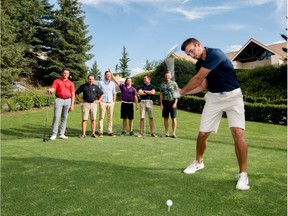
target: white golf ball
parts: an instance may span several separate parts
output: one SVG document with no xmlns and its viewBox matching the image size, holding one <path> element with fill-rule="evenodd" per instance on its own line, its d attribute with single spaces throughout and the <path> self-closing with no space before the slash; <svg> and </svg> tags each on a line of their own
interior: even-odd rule
<svg viewBox="0 0 288 216">
<path fill-rule="evenodd" d="M 172 200 L 167 200 L 167 202 L 166 203 L 168 207 L 169 205 L 169 207 L 173 205 L 173 204 Z"/>
</svg>

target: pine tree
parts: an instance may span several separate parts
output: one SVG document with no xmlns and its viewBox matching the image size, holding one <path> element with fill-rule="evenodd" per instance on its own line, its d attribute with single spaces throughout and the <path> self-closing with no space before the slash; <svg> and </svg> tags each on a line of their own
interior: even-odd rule
<svg viewBox="0 0 288 216">
<path fill-rule="evenodd" d="M 161 62 L 153 60 L 152 62 L 149 62 L 147 58 L 146 61 L 146 62 L 143 68 L 145 71 L 150 71 L 155 70 L 155 68 L 159 65 L 160 65 Z"/>
<path fill-rule="evenodd" d="M 87 27 L 84 22 L 84 13 L 81 9 L 81 4 L 76 0 L 58 0 L 59 9 L 55 10 L 53 21 L 51 25 L 54 30 L 49 46 L 51 47 L 51 52 L 48 53 L 47 65 L 46 66 L 47 70 L 46 75 L 51 79 L 56 77 L 54 76 L 59 76 L 60 71 L 65 67 L 69 68 L 71 77 L 69 77 L 73 80 L 78 80 L 85 77 L 88 71 L 88 67 L 84 64 L 94 56 L 87 53 L 92 47 L 89 42 L 92 38 L 92 36 L 85 37 L 88 32 Z"/>
<path fill-rule="evenodd" d="M 122 57 L 123 58 L 119 59 L 120 63 L 120 73 L 123 78 L 125 77 L 129 77 L 130 75 L 130 70 L 128 70 L 128 63 L 130 60 L 128 57 L 128 52 L 127 54 L 126 49 L 124 45 L 123 48 Z"/>
<path fill-rule="evenodd" d="M 6 0 L 3 2 L 1 2 L 1 9 L 0 7 L 1 15 L 1 73 L 1 97 L 10 97 L 13 93 L 12 91 L 13 87 L 12 83 L 17 80 L 19 75 L 23 70 L 25 66 L 25 61 L 23 55 L 25 48 L 21 43 L 17 43 L 17 30 L 10 15 L 14 10 L 14 3 L 10 0 Z"/>
<path fill-rule="evenodd" d="M 96 59 L 92 65 L 92 68 L 90 70 L 90 74 L 94 75 L 95 79 L 100 80 L 102 79 L 101 71 L 99 70 Z"/>
<path fill-rule="evenodd" d="M 22 1 L 14 0 L 9 0 L 12 4 L 12 10 L 9 6 L 9 16 L 11 20 L 12 24 L 16 31 L 15 43 L 20 44 L 25 47 L 23 55 L 24 59 L 23 59 L 26 66 L 22 70 L 20 75 L 28 76 L 32 76 L 38 73 L 40 67 L 43 71 L 43 66 L 41 63 L 41 54 L 46 51 L 46 39 L 50 36 L 46 23 L 52 22 L 51 21 L 52 6 L 48 2 L 48 0 L 20 0 Z"/>
</svg>

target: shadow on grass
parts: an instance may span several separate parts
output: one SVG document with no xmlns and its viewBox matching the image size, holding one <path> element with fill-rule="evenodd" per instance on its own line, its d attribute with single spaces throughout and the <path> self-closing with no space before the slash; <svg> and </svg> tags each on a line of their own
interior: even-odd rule
<svg viewBox="0 0 288 216">
<path fill-rule="evenodd" d="M 213 179 L 204 170 L 193 176 L 181 174 L 182 168 L 162 167 L 158 168 L 140 167 L 133 167 L 93 161 L 78 161 L 39 157 L 25 158 L 2 157 L 2 195 L 1 210 L 3 215 L 138 215 L 164 215 L 168 212 L 165 203 L 167 199 L 171 199 L 175 202 L 170 215 L 230 215 L 265 215 L 283 215 L 286 211 L 285 200 L 279 199 L 274 200 L 251 199 L 255 196 L 265 196 L 260 191 L 250 191 L 240 192 L 235 190 L 235 179 L 224 180 L 221 176 Z M 274 205 L 272 209 L 266 206 L 267 200 Z"/>
<path fill-rule="evenodd" d="M 4 140 L 20 139 L 27 138 L 38 138 L 40 139 L 44 137 L 44 135 L 49 138 L 51 134 L 51 128 L 50 124 L 45 130 L 45 125 L 29 124 L 25 125 L 22 126 L 24 127 L 15 127 L 7 129 L 1 129 L 1 135 L 2 135 L 1 139 Z M 81 135 L 82 131 L 80 127 L 78 129 L 67 127 L 66 131 L 66 135 L 72 137 L 78 137 Z"/>
</svg>

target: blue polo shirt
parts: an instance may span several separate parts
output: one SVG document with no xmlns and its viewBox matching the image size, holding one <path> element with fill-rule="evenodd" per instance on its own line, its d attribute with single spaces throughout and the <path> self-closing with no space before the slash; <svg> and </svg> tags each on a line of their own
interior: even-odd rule
<svg viewBox="0 0 288 216">
<path fill-rule="evenodd" d="M 144 90 L 142 91 L 146 90 L 149 91 L 155 89 L 155 86 L 154 85 L 150 83 L 149 85 L 144 84 L 139 87 L 139 90 Z M 141 98 L 141 100 L 153 100 L 153 95 L 142 95 Z"/>
<path fill-rule="evenodd" d="M 240 87 L 239 81 L 238 80 L 232 63 L 225 53 L 219 49 L 213 48 L 209 48 L 205 47 L 206 51 L 206 58 L 205 60 L 199 59 L 196 64 L 196 70 L 199 71 L 201 67 L 208 69 L 212 70 L 211 71 L 206 78 L 207 79 L 208 87 L 208 91 L 212 92 L 213 93 L 226 92 L 231 91 Z"/>
<path fill-rule="evenodd" d="M 103 80 L 101 81 L 100 81 L 98 85 L 99 85 L 99 88 L 103 91 L 104 95 L 103 94 L 102 102 L 107 103 L 113 103 L 114 101 L 113 97 L 116 93 L 115 84 L 113 81 L 109 81 Z"/>
</svg>

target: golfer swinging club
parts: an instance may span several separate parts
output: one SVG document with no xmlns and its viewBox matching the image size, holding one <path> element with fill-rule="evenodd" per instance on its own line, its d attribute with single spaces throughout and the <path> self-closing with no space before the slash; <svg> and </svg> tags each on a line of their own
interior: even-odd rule
<svg viewBox="0 0 288 216">
<path fill-rule="evenodd" d="M 247 174 L 247 160 L 248 148 L 244 137 L 245 121 L 243 96 L 240 87 L 233 65 L 227 56 L 219 49 L 204 47 L 196 38 L 190 38 L 183 42 L 181 49 L 189 56 L 198 60 L 196 66 L 197 74 L 193 77 L 191 79 L 186 86 L 179 90 L 180 95 L 191 94 L 195 94 L 207 89 L 208 91 L 205 95 L 205 105 L 201 117 L 200 130 L 198 135 L 196 148 L 197 152 L 196 159 L 183 172 L 187 174 L 192 174 L 204 168 L 203 155 L 208 143 L 208 138 L 211 132 L 217 132 L 223 112 L 226 112 L 230 129 L 234 140 L 236 157 L 238 161 L 240 171 L 238 177 L 236 188 L 240 190 L 247 190 L 250 188 Z"/>
</svg>

